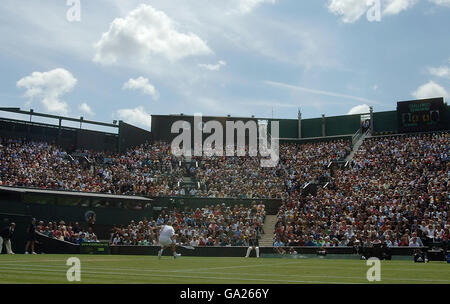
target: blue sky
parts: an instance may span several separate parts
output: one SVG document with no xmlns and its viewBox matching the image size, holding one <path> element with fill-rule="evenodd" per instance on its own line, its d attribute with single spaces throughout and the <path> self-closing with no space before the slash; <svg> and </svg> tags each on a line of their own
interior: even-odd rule
<svg viewBox="0 0 450 304">
<path fill-rule="evenodd" d="M 189 114 L 247 116 L 289 118 L 297 118 L 297 109 L 301 108 L 304 118 L 339 115 L 366 111 L 368 106 L 373 106 L 375 111 L 395 110 L 397 101 L 431 97 L 450 97 L 450 0 L 283 0 L 164 0 L 146 1 L 124 0 L 2 0 L 0 17 L 0 106 L 13 107 L 108 122 L 120 119 L 148 129 L 151 114 Z M 374 13 L 378 7 L 380 12 L 379 21 L 368 21 L 367 11 Z"/>
</svg>

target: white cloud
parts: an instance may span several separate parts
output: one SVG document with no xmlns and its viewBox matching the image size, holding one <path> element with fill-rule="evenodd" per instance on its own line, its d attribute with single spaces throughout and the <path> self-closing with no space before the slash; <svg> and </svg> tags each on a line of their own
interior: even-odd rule
<svg viewBox="0 0 450 304">
<path fill-rule="evenodd" d="M 336 92 L 312 89 L 283 83 L 271 81 L 264 81 L 264 83 L 273 86 L 286 89 L 300 91 L 312 94 L 319 95 L 329 96 L 333 97 L 344 98 L 348 100 L 353 100 L 363 102 L 367 102 L 373 104 L 379 104 L 379 102 L 377 101 L 370 100 L 366 98 L 355 96 L 343 94 Z"/>
<path fill-rule="evenodd" d="M 193 33 L 182 33 L 177 30 L 175 22 L 162 11 L 158 11 L 149 5 L 142 4 L 134 10 L 129 13 L 125 18 L 116 18 L 111 24 L 108 32 L 103 33 L 101 38 L 95 45 L 96 54 L 93 61 L 105 64 L 115 63 L 123 59 L 133 58 L 140 62 L 147 62 L 151 59 L 156 56 L 165 58 L 173 62 L 188 56 L 205 55 L 213 53 L 204 40 Z"/>
<path fill-rule="evenodd" d="M 63 95 L 73 90 L 77 83 L 77 79 L 68 71 L 62 68 L 58 68 L 47 72 L 33 72 L 32 74 L 21 79 L 16 84 L 18 88 L 25 88 L 26 90 L 24 96 L 30 98 L 30 104 L 33 99 L 39 99 L 44 106 L 46 111 L 62 115 L 68 115 L 69 111 L 69 106 L 65 101 L 59 100 Z"/>
<path fill-rule="evenodd" d="M 94 116 L 95 114 L 92 110 L 90 106 L 88 104 L 84 103 L 82 103 L 79 107 L 79 109 L 81 112 L 86 114 L 90 116 Z"/>
<path fill-rule="evenodd" d="M 415 5 L 418 1 L 419 0 L 385 0 L 385 8 L 383 12 L 383 14 L 390 15 L 394 15 L 398 14 L 403 11 L 408 9 Z"/>
<path fill-rule="evenodd" d="M 345 23 L 353 23 L 360 19 L 366 12 L 369 6 L 368 7 L 367 1 L 357 0 L 330 0 L 327 7 L 330 12 L 336 15 L 341 16 L 341 20 Z"/>
<path fill-rule="evenodd" d="M 132 90 L 138 90 L 143 94 L 150 95 L 156 101 L 159 97 L 159 93 L 154 86 L 150 83 L 148 79 L 141 76 L 135 79 L 130 78 L 123 86 L 122 89 L 125 90 L 125 89 Z"/>
<path fill-rule="evenodd" d="M 450 68 L 446 66 L 443 66 L 439 67 L 430 67 L 428 70 L 428 72 L 432 75 L 439 77 L 446 78 L 450 78 Z"/>
<path fill-rule="evenodd" d="M 429 1 L 438 5 L 446 6 L 450 7 L 450 0 L 429 0 Z"/>
<path fill-rule="evenodd" d="M 151 126 L 151 118 L 150 114 L 147 113 L 143 106 L 139 106 L 133 109 L 121 109 L 117 110 L 116 115 L 117 113 L 118 118 L 130 124 L 136 125 L 149 129 Z"/>
<path fill-rule="evenodd" d="M 442 97 L 446 98 L 450 96 L 448 92 L 443 87 L 436 83 L 432 81 L 429 81 L 429 82 L 421 86 L 415 91 L 411 94 L 417 99 L 422 99 L 438 97 Z"/>
<path fill-rule="evenodd" d="M 374 0 L 329 0 L 327 7 L 330 12 L 338 16 L 341 16 L 341 20 L 345 23 L 353 23 L 357 21 L 364 15 L 367 13 L 368 9 L 374 7 Z M 415 5 L 419 0 L 380 0 L 381 2 L 380 7 L 383 8 L 383 15 L 396 15 L 403 11 L 408 9 Z"/>
<path fill-rule="evenodd" d="M 366 114 L 370 112 L 370 107 L 366 104 L 362 104 L 364 105 L 358 105 L 350 109 L 348 113 L 347 113 L 348 115 L 359 114 Z"/>
<path fill-rule="evenodd" d="M 199 67 L 212 71 L 218 71 L 224 66 L 226 66 L 226 62 L 221 60 L 216 64 L 215 65 L 209 64 L 198 64 Z"/>
<path fill-rule="evenodd" d="M 258 6 L 264 3 L 269 3 L 273 4 L 277 1 L 275 0 L 238 0 L 238 7 L 240 12 L 243 13 L 248 13 L 250 12 Z"/>
</svg>

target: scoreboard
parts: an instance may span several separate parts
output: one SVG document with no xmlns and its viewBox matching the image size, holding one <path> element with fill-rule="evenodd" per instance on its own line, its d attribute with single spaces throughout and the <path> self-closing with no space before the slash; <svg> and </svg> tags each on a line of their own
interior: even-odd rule
<svg viewBox="0 0 450 304">
<path fill-rule="evenodd" d="M 431 99 L 427 99 L 407 101 L 397 102 L 397 112 L 398 132 L 421 132 L 442 130 L 448 128 L 446 108 L 443 98 L 433 98 Z"/>
</svg>

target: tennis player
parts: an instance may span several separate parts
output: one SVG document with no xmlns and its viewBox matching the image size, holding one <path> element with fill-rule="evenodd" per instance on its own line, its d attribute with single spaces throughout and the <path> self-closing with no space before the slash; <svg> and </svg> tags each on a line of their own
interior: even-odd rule
<svg viewBox="0 0 450 304">
<path fill-rule="evenodd" d="M 176 238 L 177 236 L 173 227 L 172 226 L 172 222 L 169 220 L 167 223 L 167 225 L 163 225 L 160 230 L 159 235 L 159 244 L 161 248 L 158 253 L 158 258 L 161 259 L 162 254 L 165 249 L 169 247 L 171 247 L 172 253 L 174 257 L 174 259 L 176 259 L 181 256 L 181 254 L 176 253 Z"/>
</svg>

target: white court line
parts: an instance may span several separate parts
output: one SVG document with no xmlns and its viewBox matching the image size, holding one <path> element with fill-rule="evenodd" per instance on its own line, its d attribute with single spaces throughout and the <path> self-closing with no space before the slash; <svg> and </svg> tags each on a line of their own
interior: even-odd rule
<svg viewBox="0 0 450 304">
<path fill-rule="evenodd" d="M 266 264 L 242 265 L 218 267 L 202 268 L 175 270 L 171 270 L 165 269 L 167 270 L 155 269 L 142 269 L 144 270 L 139 269 L 139 271 L 154 271 L 175 272 L 173 273 L 182 272 L 191 272 L 199 270 L 206 270 L 227 269 L 244 268 L 261 267 L 282 266 L 287 265 L 298 264 L 301 262 L 297 261 L 297 262 L 280 263 Z M 63 265 L 59 266 L 60 265 L 45 265 L 27 264 L 23 264 L 9 263 L 8 266 L 12 266 L 35 267 L 67 267 Z M 114 267 L 114 269 L 121 270 L 136 270 L 136 268 L 118 268 Z M 108 270 L 111 268 L 104 268 L 93 266 L 88 266 L 91 268 L 100 269 L 104 269 Z M 80 258 L 81 263 L 85 262 Z M 61 263 L 66 263 L 62 259 Z M 29 262 L 31 261 L 26 261 Z"/>
<path fill-rule="evenodd" d="M 199 270 L 210 270 L 229 269 L 242 268 L 263 267 L 267 267 L 276 266 L 283 267 L 294 264 L 298 264 L 303 268 L 321 269 L 319 268 L 334 269 L 348 269 L 348 267 L 339 266 L 323 265 L 311 265 L 303 264 L 304 260 L 300 261 L 283 263 L 261 264 L 245 265 L 238 265 L 219 267 L 203 268 L 199 268 L 179 270 L 163 270 L 166 272 L 175 272 L 173 273 L 188 271 L 195 272 Z M 389 268 L 390 271 L 401 271 L 426 272 L 431 270 L 428 268 Z M 351 266 L 360 266 L 362 271 L 367 268 L 364 260 L 361 265 L 348 265 Z M 433 269 L 433 271 L 446 272 L 449 270 L 444 268 L 440 268 L 438 269 Z M 12 265 L 21 266 L 16 263 L 12 261 L 8 261 L 9 263 L 1 263 L 7 265 Z M 120 270 L 133 270 L 137 268 L 113 268 Z M 41 266 L 48 267 L 52 265 L 30 265 L 20 264 L 26 266 Z M 161 269 L 147 269 L 141 271 L 161 271 Z M 58 262 L 65 263 L 65 259 L 63 260 L 54 260 Z M 81 262 L 87 261 L 80 258 Z M 100 269 L 105 269 L 109 270 L 109 268 L 97 268 Z M 170 259 L 163 259 L 163 261 L 167 261 Z M 30 262 L 32 260 L 25 260 L 26 262 Z M 99 260 L 88 260 L 94 262 Z M 43 260 L 35 262 L 39 263 Z M 88 266 L 93 268 L 96 266 Z M 114 260 L 117 261 L 124 261 L 122 260 Z M 107 261 L 112 261 L 110 260 L 104 260 Z"/>
<path fill-rule="evenodd" d="M 0 262 L 3 263 L 11 263 L 11 264 L 23 262 L 28 262 L 33 261 L 37 263 L 46 262 L 58 262 L 65 263 L 65 262 L 70 255 L 67 255 L 67 257 L 63 257 L 60 259 L 53 259 L 35 260 L 31 259 L 23 260 L 7 260 L 9 259 L 2 260 L 0 257 Z M 115 262 L 132 261 L 142 261 L 142 259 L 86 259 L 80 258 L 80 255 L 74 255 L 74 257 L 78 257 L 84 261 L 87 262 L 95 262 L 99 261 L 106 262 L 110 262 L 108 261 Z"/>
<path fill-rule="evenodd" d="M 217 267 L 204 268 L 186 269 L 181 270 L 184 271 L 191 271 L 195 272 L 198 270 L 210 270 L 229 269 L 245 268 L 260 267 L 265 267 L 278 266 L 282 266 L 296 264 L 300 264 L 300 260 L 295 262 L 278 263 L 266 264 L 262 264 L 244 265 L 240 265 Z M 180 270 L 175 270 L 173 271 L 169 271 L 172 272 L 180 272 Z"/>
<path fill-rule="evenodd" d="M 160 277 L 177 278 L 200 279 L 204 279 L 209 280 L 213 279 L 220 280 L 236 280 L 236 277 L 219 277 L 205 276 L 207 277 L 199 276 L 175 275 L 149 274 L 149 275 L 138 273 L 136 273 L 106 272 L 100 272 L 82 271 L 82 276 L 86 273 L 92 275 L 114 275 L 131 276 Z M 335 284 L 360 284 L 362 283 L 342 282 L 318 281 L 294 280 L 284 280 L 270 279 L 272 280 L 253 278 L 250 279 L 246 278 L 239 278 L 239 280 L 248 281 L 256 281 L 268 283 L 272 282 L 289 283 L 312 283 Z M 18 270 L 14 268 L 0 267 L 0 269 L 10 270 L 10 272 L 28 273 L 36 271 L 51 272 L 62 272 L 58 270 L 44 269 L 22 270 Z M 213 274 L 219 274 L 218 272 Z"/>
<path fill-rule="evenodd" d="M 347 279 L 358 279 L 365 278 L 365 276 L 359 277 L 347 277 L 341 276 L 319 275 L 314 275 L 298 274 L 300 275 L 294 274 L 262 274 L 252 273 L 250 274 L 243 274 L 246 275 L 265 276 L 270 275 L 277 276 L 290 277 L 288 276 L 297 277 L 301 277 L 322 278 L 326 278 Z M 443 282 L 450 283 L 450 280 L 430 279 L 423 279 L 401 278 L 393 278 L 382 276 L 383 280 L 387 280 L 387 281 L 391 280 L 396 281 L 407 281 L 428 282 Z M 201 271 L 203 272 L 197 272 L 195 273 L 214 274 L 218 274 L 215 272 L 205 272 Z M 238 273 L 224 273 L 220 272 L 220 274 L 229 275 L 235 275 Z M 239 275 L 243 275 L 241 272 Z"/>
<path fill-rule="evenodd" d="M 352 276 L 348 277 L 342 276 L 318 275 L 296 274 L 282 274 L 244 273 L 240 273 L 240 275 L 244 275 L 263 276 L 271 275 L 277 277 L 281 276 L 286 277 L 299 277 L 322 278 L 351 279 L 361 279 L 361 277 L 356 277 Z M 401 281 L 424 282 L 437 282 L 450 283 L 450 280 L 430 279 L 397 278 L 383 277 L 383 280 L 392 281 Z M 68 266 L 50 265 L 19 265 L 25 267 L 43 267 L 39 269 L 36 268 L 25 270 L 26 271 L 40 270 L 47 269 L 47 271 L 58 271 L 56 270 L 51 270 L 51 268 L 61 268 L 61 271 L 65 270 Z M 168 272 L 175 273 L 175 271 L 170 271 L 158 269 L 156 270 L 129 268 L 114 268 L 114 270 L 127 270 L 143 272 L 149 272 L 153 273 L 158 272 L 166 273 Z M 187 272 L 193 274 L 212 274 L 235 275 L 239 273 L 231 273 L 201 271 L 193 272 L 193 273 L 189 270 L 177 270 L 176 273 L 183 273 Z M 112 270 L 109 268 L 105 268 L 99 267 L 91 266 L 87 269 L 98 270 Z M 0 269 L 8 269 L 20 270 L 16 268 L 6 267 L 0 265 Z M 210 270 L 215 268 L 205 269 L 206 270 Z"/>
</svg>

